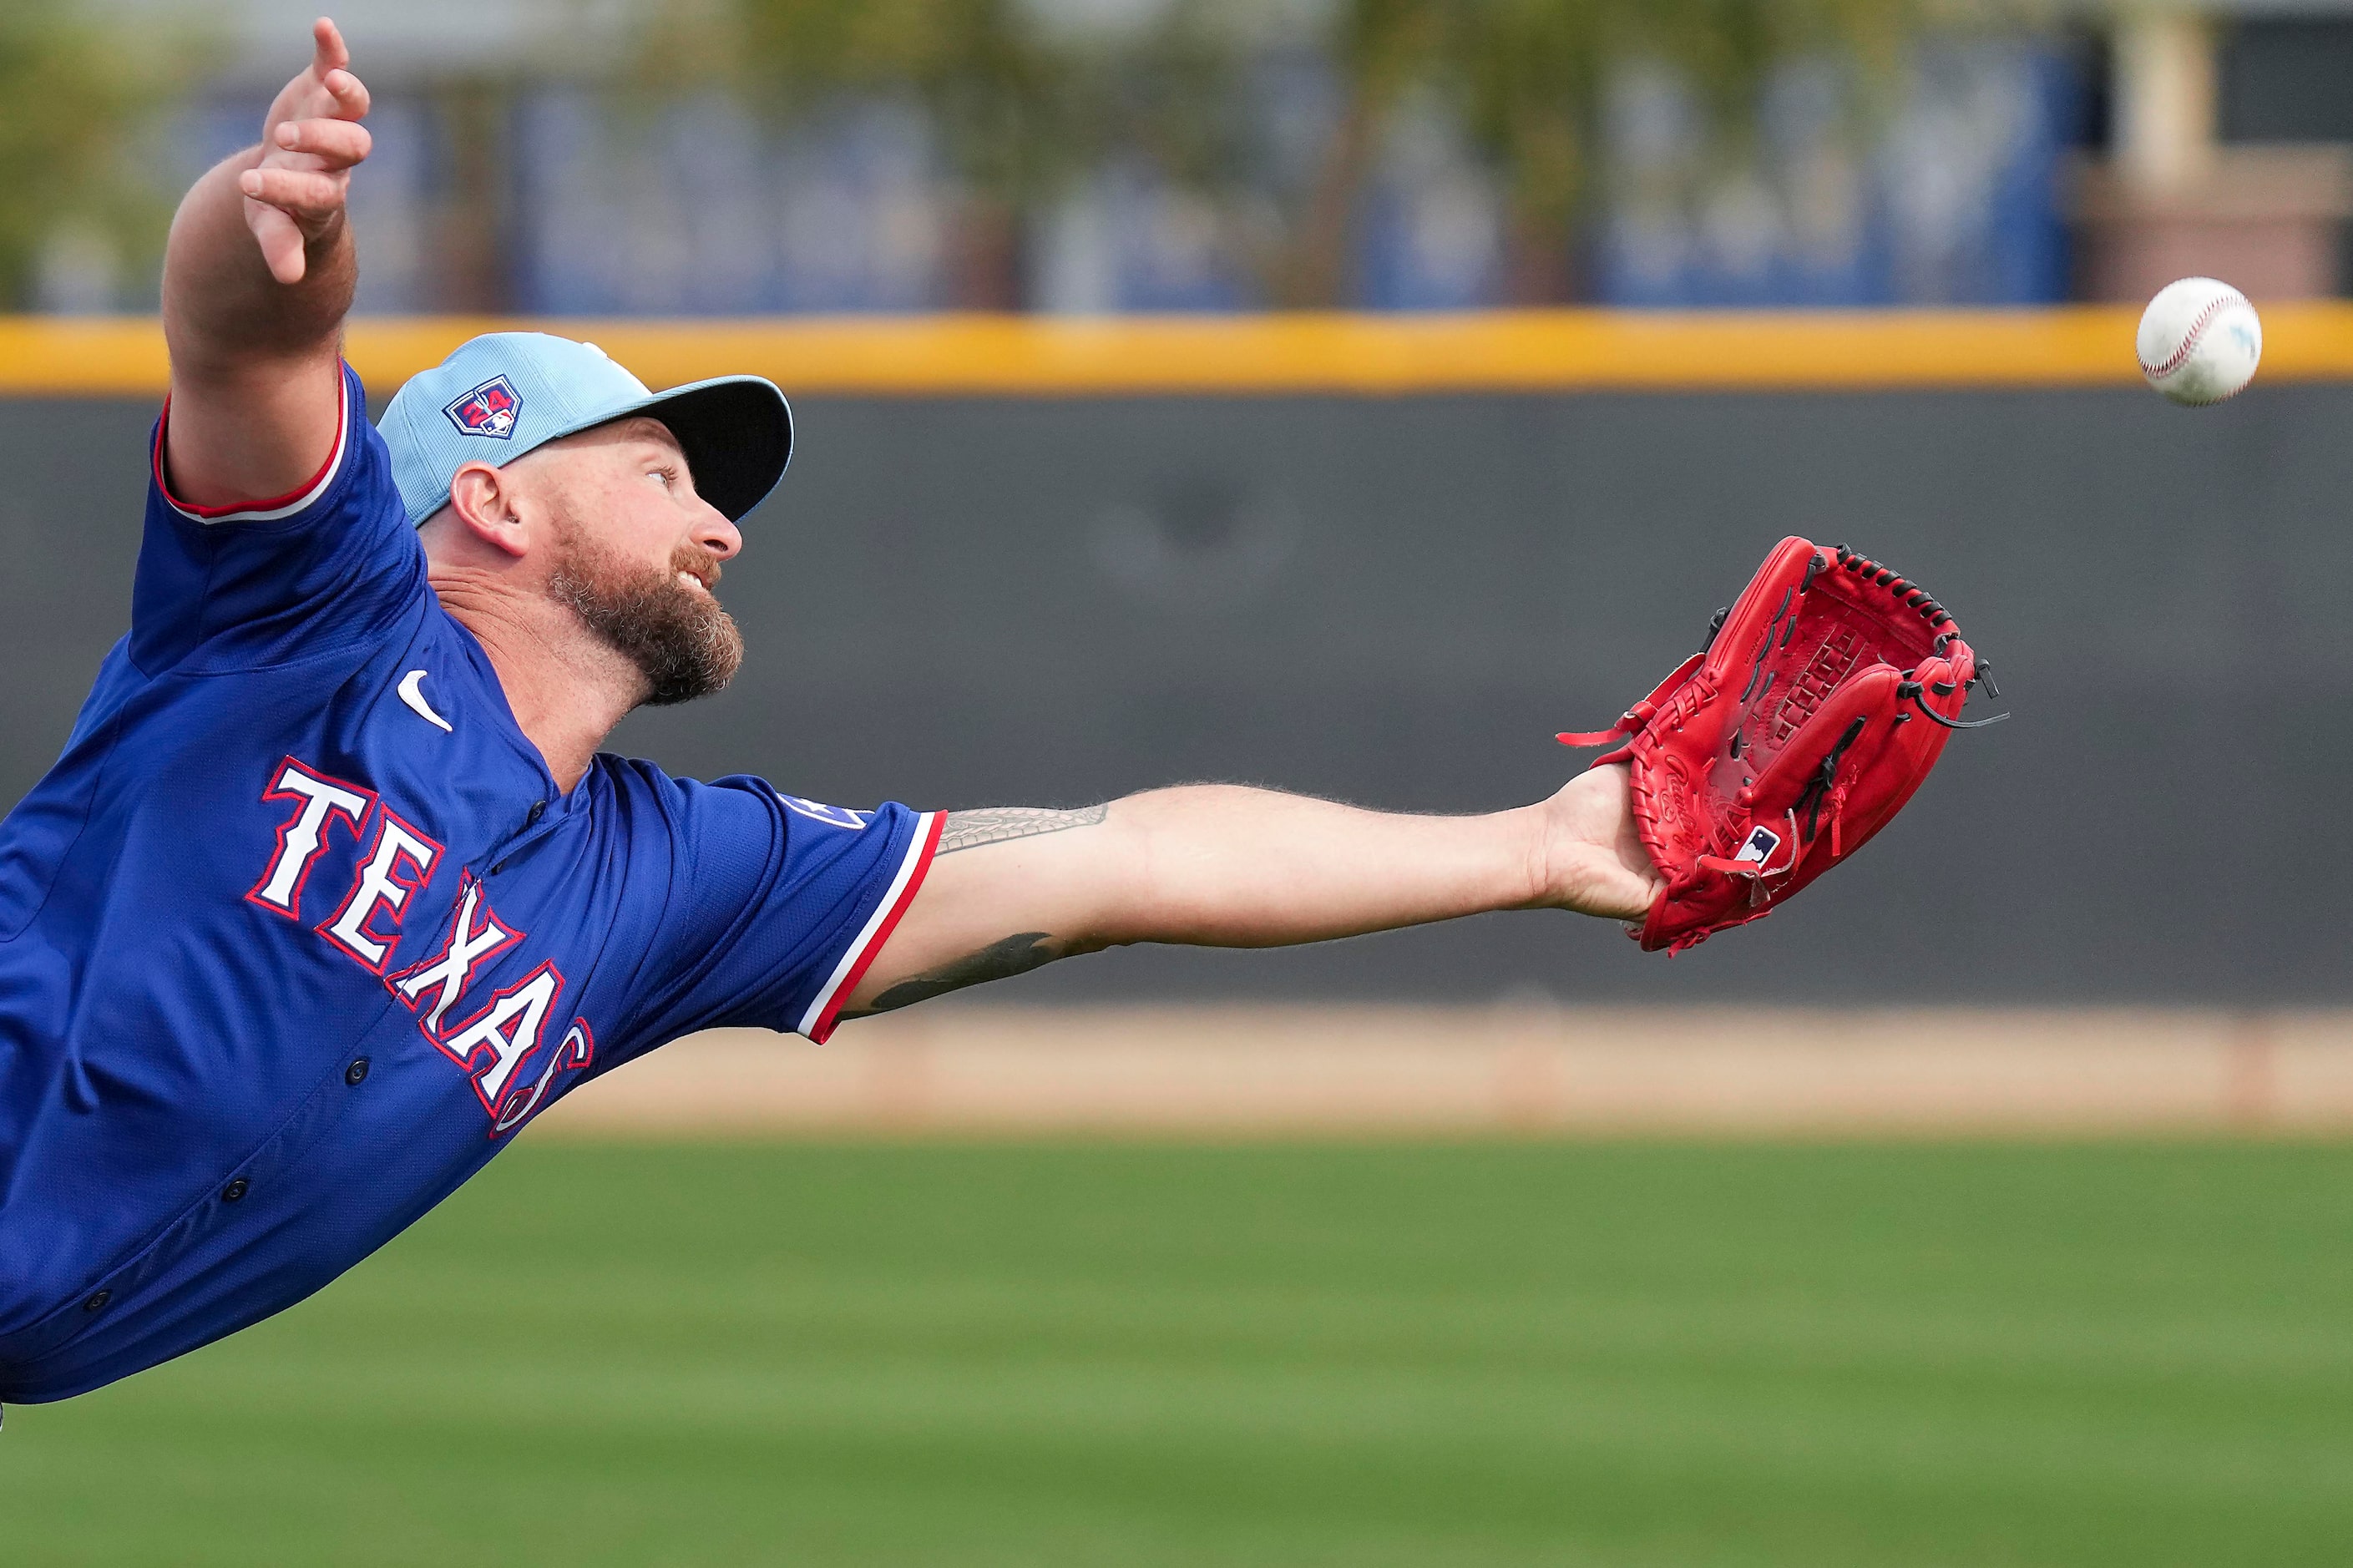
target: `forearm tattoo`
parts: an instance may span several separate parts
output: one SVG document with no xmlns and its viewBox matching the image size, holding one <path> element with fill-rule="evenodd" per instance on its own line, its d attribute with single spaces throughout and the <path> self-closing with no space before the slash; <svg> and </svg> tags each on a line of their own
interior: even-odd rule
<svg viewBox="0 0 2353 1568">
<path fill-rule="evenodd" d="M 863 1017 L 913 1005 L 968 986 L 1027 973 L 1060 957 L 1048 932 L 1035 931 L 1011 935 L 986 948 L 927 973 L 901 982 L 881 994 L 865 1008 L 842 1013 L 843 1019 Z"/>
<path fill-rule="evenodd" d="M 1064 955 L 1049 931 L 1031 931 L 1008 936 L 979 951 L 892 985 L 864 1007 L 843 1012 L 843 1018 L 863 1017 L 903 1007 L 972 985 L 1024 973 Z M 1072 810 L 1022 807 L 999 807 L 950 812 L 945 818 L 935 855 L 945 855 L 958 850 L 1102 824 L 1108 816 L 1107 804 Z"/>
<path fill-rule="evenodd" d="M 1070 810 L 1022 807 L 1000 807 L 955 811 L 947 815 L 935 854 L 944 856 L 962 849 L 1101 824 L 1107 818 L 1108 805 Z"/>
</svg>

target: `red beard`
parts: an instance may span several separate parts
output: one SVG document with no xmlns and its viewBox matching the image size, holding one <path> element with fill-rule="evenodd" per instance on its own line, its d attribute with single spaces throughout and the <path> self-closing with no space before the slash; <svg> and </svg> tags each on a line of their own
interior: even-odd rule
<svg viewBox="0 0 2353 1568">
<path fill-rule="evenodd" d="M 649 684 L 645 705 L 672 705 L 723 689 L 742 663 L 744 645 L 733 620 L 712 595 L 691 588 L 679 580 L 680 574 L 691 574 L 714 588 L 721 575 L 721 557 L 692 542 L 680 545 L 667 568 L 638 567 L 621 563 L 615 554 L 575 529 L 565 539 L 563 559 L 549 581 L 550 595 L 575 611 L 588 628 L 638 668 Z"/>
</svg>

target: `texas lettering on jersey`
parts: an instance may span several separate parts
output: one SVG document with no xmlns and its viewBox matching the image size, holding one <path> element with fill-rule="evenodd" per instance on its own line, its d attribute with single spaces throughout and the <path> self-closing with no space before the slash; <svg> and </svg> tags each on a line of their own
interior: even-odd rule
<svg viewBox="0 0 2353 1568">
<path fill-rule="evenodd" d="M 434 952 L 395 973 L 388 969 L 413 898 L 427 886 L 445 847 L 385 805 L 372 789 L 336 779 L 290 756 L 281 759 L 260 799 L 265 806 L 291 807 L 283 816 L 270 859 L 245 901 L 299 923 L 306 921 L 305 900 L 311 875 L 339 830 L 367 847 L 333 911 L 311 929 L 345 957 L 374 975 L 414 1015 L 424 1037 L 468 1075 L 497 1138 L 519 1126 L 542 1101 L 557 1072 L 585 1070 L 594 1060 L 594 1033 L 585 1018 L 575 1018 L 533 1075 L 527 1070 L 543 1046 L 566 983 L 553 959 L 470 1008 L 474 979 L 485 964 L 525 941 L 527 934 L 500 920 L 480 879 L 464 870 Z"/>
<path fill-rule="evenodd" d="M 481 643 L 439 600 L 363 388 L 348 372 L 336 447 L 301 494 L 229 510 L 185 507 L 169 493 L 158 421 L 129 633 L 106 658 L 59 761 L 0 823 L 0 1403 L 68 1398 L 199 1346 L 302 1299 L 395 1237 L 514 1142 L 511 1136 L 577 1084 L 702 1028 L 755 1026 L 824 1040 L 923 880 L 942 818 L 892 801 L 858 812 L 781 794 L 765 779 L 673 779 L 651 763 L 601 752 L 564 785 L 515 720 Z M 514 411 L 500 388 L 476 376 L 462 415 L 493 437 Z M 395 437 L 452 432 L 437 398 Z M 531 858 L 512 879 L 488 856 Z"/>
</svg>

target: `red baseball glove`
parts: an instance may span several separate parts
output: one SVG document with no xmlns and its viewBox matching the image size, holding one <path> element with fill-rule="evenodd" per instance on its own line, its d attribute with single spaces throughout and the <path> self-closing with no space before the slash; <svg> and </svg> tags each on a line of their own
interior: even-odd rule
<svg viewBox="0 0 2353 1568">
<path fill-rule="evenodd" d="M 1718 613 L 1707 644 L 1608 731 L 1557 737 L 1575 747 L 1625 741 L 1594 764 L 1630 763 L 1632 813 L 1664 885 L 1637 936 L 1645 951 L 1681 951 L 1725 928 L 1758 919 L 1869 841 L 1910 798 L 1939 758 L 1950 731 L 1998 722 L 1958 719 L 1970 687 L 1981 680 L 1997 696 L 1987 667 L 1961 638 L 1952 616 L 1920 587 L 1841 545 L 1827 553 L 1800 537 L 1782 540 L 1733 606 Z"/>
</svg>

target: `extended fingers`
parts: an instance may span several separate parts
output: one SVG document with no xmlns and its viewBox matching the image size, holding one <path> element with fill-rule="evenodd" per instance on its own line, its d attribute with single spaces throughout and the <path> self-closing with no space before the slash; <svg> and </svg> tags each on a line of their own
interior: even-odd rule
<svg viewBox="0 0 2353 1568">
<path fill-rule="evenodd" d="M 339 172 L 300 170 L 264 165 L 245 171 L 239 180 L 239 189 L 248 198 L 299 218 L 321 219 L 341 209 L 346 198 L 347 178 Z"/>
<path fill-rule="evenodd" d="M 339 68 L 324 74 L 321 79 L 322 85 L 333 102 L 333 113 L 340 119 L 356 121 L 365 116 L 372 102 L 369 91 L 360 79 L 347 69 Z"/>
<path fill-rule="evenodd" d="M 349 69 L 350 51 L 332 20 L 322 17 L 313 24 L 314 56 L 307 75 L 326 96 L 327 102 L 316 104 L 316 109 L 337 118 L 355 121 L 366 115 L 371 100 L 364 84 Z"/>
<path fill-rule="evenodd" d="M 277 282 L 289 287 L 301 282 L 307 271 L 307 250 L 304 237 L 295 221 L 285 213 L 270 206 L 248 206 L 248 221 L 268 268 Z"/>
<path fill-rule="evenodd" d="M 316 19 L 311 26 L 314 47 L 313 71 L 323 79 L 330 73 L 348 66 L 350 58 L 349 49 L 336 24 L 330 18 L 322 16 Z"/>
<path fill-rule="evenodd" d="M 274 130 L 273 140 L 278 150 L 317 156 L 331 169 L 348 168 L 366 159 L 372 148 L 372 134 L 363 126 L 347 120 L 316 120 L 283 121 Z"/>
</svg>

